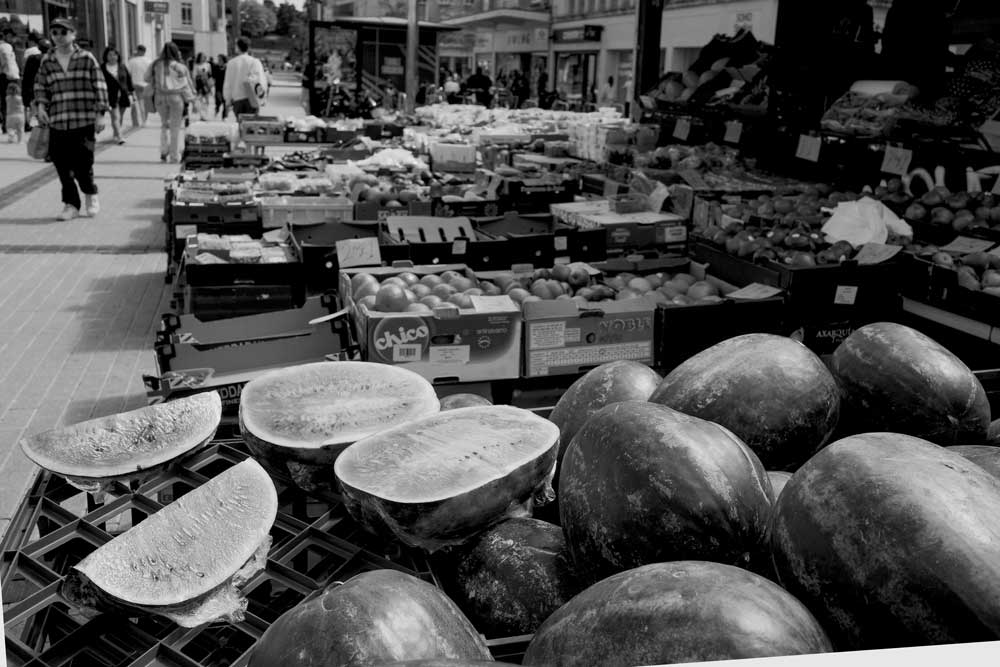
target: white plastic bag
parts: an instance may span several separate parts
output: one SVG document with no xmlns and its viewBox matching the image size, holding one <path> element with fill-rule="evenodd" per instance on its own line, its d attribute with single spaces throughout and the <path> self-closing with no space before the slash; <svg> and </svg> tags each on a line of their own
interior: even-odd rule
<svg viewBox="0 0 1000 667">
<path fill-rule="evenodd" d="M 856 248 L 871 242 L 884 244 L 887 240 L 890 230 L 901 236 L 912 236 L 912 229 L 909 224 L 899 218 L 892 211 L 879 201 L 868 197 L 864 197 L 859 200 L 851 202 L 842 202 L 838 204 L 831 217 L 821 228 L 828 242 L 846 241 Z"/>
</svg>

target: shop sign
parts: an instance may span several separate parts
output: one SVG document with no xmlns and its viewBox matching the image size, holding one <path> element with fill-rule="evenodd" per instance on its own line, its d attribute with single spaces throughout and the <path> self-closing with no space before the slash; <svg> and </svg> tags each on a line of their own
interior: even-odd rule
<svg viewBox="0 0 1000 667">
<path fill-rule="evenodd" d="M 754 12 L 750 11 L 745 11 L 743 12 L 734 12 L 733 17 L 733 33 L 737 32 L 741 29 L 746 29 L 752 31 L 754 27 Z"/>
<path fill-rule="evenodd" d="M 384 58 L 383 64 L 381 68 L 381 74 L 391 76 L 395 75 L 399 76 L 404 74 L 404 69 L 400 58 Z"/>
<path fill-rule="evenodd" d="M 576 28 L 556 30 L 553 33 L 553 41 L 558 43 L 577 42 L 590 42 L 601 41 L 603 26 L 591 25 L 586 25 Z"/>
<path fill-rule="evenodd" d="M 484 32 L 478 32 L 475 36 L 474 50 L 477 52 L 482 52 L 484 53 L 493 51 L 494 37 L 492 32 L 488 33 Z"/>
<path fill-rule="evenodd" d="M 447 49 L 456 51 L 469 52 L 475 50 L 477 42 L 477 34 L 470 32 L 454 32 L 442 34 L 439 38 L 438 47 L 442 50 Z"/>
<path fill-rule="evenodd" d="M 148 13 L 159 14 L 169 14 L 169 2 L 165 1 L 156 1 L 146 0 L 144 3 L 144 11 Z"/>
<path fill-rule="evenodd" d="M 496 41 L 496 51 L 511 51 L 515 52 L 528 51 L 546 50 L 548 46 L 548 31 L 544 28 L 539 29 L 516 31 L 510 31 L 498 33 L 498 38 Z"/>
</svg>

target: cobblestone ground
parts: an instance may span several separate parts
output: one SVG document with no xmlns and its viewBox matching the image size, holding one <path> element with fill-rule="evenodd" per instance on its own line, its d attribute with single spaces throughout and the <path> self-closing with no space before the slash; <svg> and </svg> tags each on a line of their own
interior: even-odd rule
<svg viewBox="0 0 1000 667">
<path fill-rule="evenodd" d="M 54 219 L 61 209 L 59 184 L 52 166 L 27 158 L 25 146 L 0 142 L 0 301 L 0 532 L 4 531 L 38 469 L 24 457 L 17 444 L 20 437 L 57 426 L 144 406 L 146 400 L 141 374 L 154 372 L 152 341 L 161 313 L 168 311 L 169 290 L 164 283 L 166 263 L 162 214 L 164 181 L 177 167 L 159 162 L 159 120 L 152 114 L 146 127 L 128 131 L 126 144 L 119 146 L 106 141 L 110 133 L 101 136 L 95 169 L 102 209 L 98 217 L 59 222 Z M 297 107 L 299 87 L 278 81 L 267 112 L 283 115 L 303 115 Z"/>
</svg>

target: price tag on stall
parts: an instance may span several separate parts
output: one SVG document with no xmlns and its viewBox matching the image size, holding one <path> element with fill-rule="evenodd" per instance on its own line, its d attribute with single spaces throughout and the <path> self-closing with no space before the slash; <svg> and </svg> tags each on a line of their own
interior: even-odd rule
<svg viewBox="0 0 1000 667">
<path fill-rule="evenodd" d="M 892 146 L 887 146 L 881 168 L 881 172 L 902 176 L 909 173 L 909 169 L 913 155 L 910 149 Z"/>
<path fill-rule="evenodd" d="M 738 144 L 741 139 L 743 128 L 742 121 L 734 120 L 726 122 L 726 130 L 724 138 L 724 141 L 728 143 Z"/>
<path fill-rule="evenodd" d="M 690 119 L 684 118 L 679 118 L 676 122 L 673 133 L 673 137 L 682 141 L 686 141 L 690 135 L 691 127 Z"/>
<path fill-rule="evenodd" d="M 959 254 L 966 254 L 985 251 L 994 245 L 993 241 L 962 236 L 958 236 L 950 243 L 939 249 L 945 252 Z"/>
<path fill-rule="evenodd" d="M 381 261 L 378 238 L 374 237 L 365 237 L 367 238 L 341 240 L 336 242 L 336 248 L 338 261 L 340 268 L 347 268 L 359 266 L 379 266 Z"/>
<path fill-rule="evenodd" d="M 796 153 L 796 157 L 813 162 L 818 162 L 819 158 L 822 141 L 820 137 L 804 134 L 800 136 Z"/>
<path fill-rule="evenodd" d="M 727 297 L 733 299 L 748 299 L 752 300 L 769 298 L 779 294 L 783 291 L 779 288 L 759 283 L 752 283 L 744 287 L 728 294 Z"/>
<path fill-rule="evenodd" d="M 892 258 L 903 248 L 897 245 L 874 243 L 868 243 L 862 246 L 855 258 L 859 265 L 877 264 Z"/>
</svg>

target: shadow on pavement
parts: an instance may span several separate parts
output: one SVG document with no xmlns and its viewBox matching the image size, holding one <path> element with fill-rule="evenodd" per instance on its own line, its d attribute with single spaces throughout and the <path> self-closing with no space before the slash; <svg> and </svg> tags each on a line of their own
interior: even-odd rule
<svg viewBox="0 0 1000 667">
<path fill-rule="evenodd" d="M 64 307 L 64 311 L 73 312 L 82 322 L 82 328 L 73 348 L 74 353 L 110 351 L 148 351 L 152 348 L 154 332 L 159 322 L 161 308 L 166 308 L 169 286 L 165 285 L 162 271 L 147 273 L 126 273 L 116 276 L 102 276 L 91 279 L 85 299 L 73 305 Z M 138 255 L 133 257 L 136 262 L 142 261 Z"/>
</svg>

